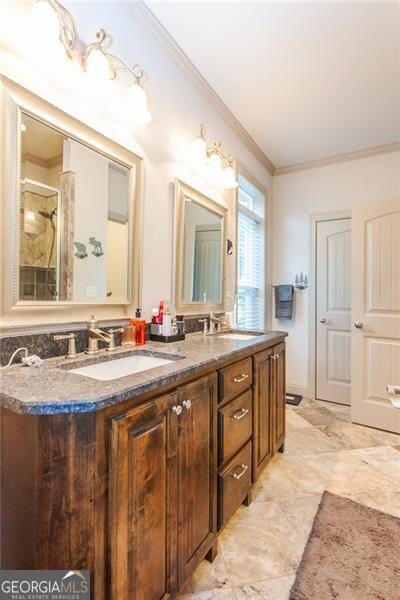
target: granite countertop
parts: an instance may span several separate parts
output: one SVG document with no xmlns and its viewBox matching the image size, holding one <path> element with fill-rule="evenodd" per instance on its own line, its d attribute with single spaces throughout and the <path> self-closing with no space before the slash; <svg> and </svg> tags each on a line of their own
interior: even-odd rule
<svg viewBox="0 0 400 600">
<path fill-rule="evenodd" d="M 0 371 L 0 405 L 19 413 L 36 414 L 52 414 L 89 412 L 98 410 L 174 382 L 210 367 L 217 367 L 227 360 L 239 360 L 258 350 L 257 346 L 273 345 L 285 339 L 287 332 L 266 331 L 250 340 L 241 340 L 221 339 L 218 335 L 204 336 L 200 333 L 188 334 L 185 341 L 168 344 L 149 342 L 145 345 L 130 349 L 119 347 L 113 354 L 103 351 L 94 357 L 82 354 L 73 359 L 67 359 L 58 357 L 45 360 L 42 366 L 37 368 L 18 365 Z M 70 372 L 71 369 L 125 357 L 134 354 L 152 354 L 174 360 L 169 364 L 109 381 L 101 381 Z"/>
</svg>

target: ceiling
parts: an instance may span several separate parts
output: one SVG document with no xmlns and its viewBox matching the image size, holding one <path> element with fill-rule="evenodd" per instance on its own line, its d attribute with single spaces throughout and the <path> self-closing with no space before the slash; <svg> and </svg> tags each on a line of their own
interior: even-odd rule
<svg viewBox="0 0 400 600">
<path fill-rule="evenodd" d="M 360 1 L 283 2 L 145 2 L 192 62 L 277 168 L 307 162 L 387 144 L 400 140 L 400 3 L 381 0 L 367 2 Z"/>
</svg>

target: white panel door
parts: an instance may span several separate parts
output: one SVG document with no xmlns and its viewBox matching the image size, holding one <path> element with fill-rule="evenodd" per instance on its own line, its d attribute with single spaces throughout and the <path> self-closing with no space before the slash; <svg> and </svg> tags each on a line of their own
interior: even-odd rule
<svg viewBox="0 0 400 600">
<path fill-rule="evenodd" d="M 317 267 L 316 298 L 316 398 L 349 405 L 351 377 L 350 369 L 351 349 L 350 339 L 351 319 L 351 218 L 317 222 L 317 237 L 316 260 Z"/>
<path fill-rule="evenodd" d="M 400 199 L 361 205 L 353 209 L 352 292 L 353 303 L 352 316 L 352 381 L 351 412 L 353 421 L 381 429 L 400 433 L 400 410 L 394 407 L 386 390 L 386 386 L 390 384 L 400 385 Z"/>
</svg>

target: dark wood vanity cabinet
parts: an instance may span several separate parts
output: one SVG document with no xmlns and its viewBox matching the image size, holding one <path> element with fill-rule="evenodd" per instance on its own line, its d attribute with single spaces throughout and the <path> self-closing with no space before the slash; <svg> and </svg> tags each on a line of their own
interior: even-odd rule
<svg viewBox="0 0 400 600">
<path fill-rule="evenodd" d="M 216 500 L 216 452 L 217 436 L 216 413 L 216 375 L 209 375 L 180 388 L 176 392 L 157 398 L 127 412 L 113 416 L 111 422 L 109 511 L 111 547 L 111 599 L 128 598 L 146 600 L 172 598 L 182 586 L 215 542 L 217 527 Z"/>
<path fill-rule="evenodd" d="M 284 448 L 285 428 L 285 344 L 281 343 L 254 356 L 254 396 L 253 431 L 253 482 L 257 479 L 262 470 L 271 459 L 275 452 Z"/>
<path fill-rule="evenodd" d="M 158 391 L 151 391 L 94 412 L 72 414 L 26 415 L 2 408 L 0 423 L 2 464 L 1 475 L 2 493 L 1 531 L 2 569 L 90 569 L 93 600 L 173 600 L 204 557 L 213 560 L 216 554 L 217 530 L 225 526 L 240 505 L 250 503 L 252 485 L 275 452 L 283 449 L 285 434 L 285 343 L 266 344 L 250 350 L 244 347 L 238 360 L 227 359 L 218 370 L 211 367 L 178 381 L 172 381 Z"/>
</svg>

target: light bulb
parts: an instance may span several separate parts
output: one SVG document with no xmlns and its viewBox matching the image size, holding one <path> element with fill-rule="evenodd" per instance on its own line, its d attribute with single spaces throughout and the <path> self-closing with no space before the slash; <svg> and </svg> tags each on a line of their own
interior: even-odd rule
<svg viewBox="0 0 400 600">
<path fill-rule="evenodd" d="M 33 4 L 30 19 L 30 50 L 40 58 L 45 57 L 50 60 L 54 60 L 54 56 L 60 56 L 64 51 L 60 39 L 60 29 L 58 15 L 51 5 L 45 0 L 39 0 Z"/>
<path fill-rule="evenodd" d="M 206 162 L 207 158 L 207 150 L 206 143 L 204 139 L 199 136 L 194 142 L 192 148 L 192 154 L 193 160 L 196 165 L 202 165 Z"/>
<path fill-rule="evenodd" d="M 132 119 L 138 123 L 143 124 L 147 124 L 152 120 L 152 116 L 147 106 L 147 96 L 145 91 L 140 84 L 134 82 L 130 87 L 127 94 L 128 98 L 128 109 L 132 115 Z"/>
<path fill-rule="evenodd" d="M 94 80 L 98 82 L 104 82 L 109 80 L 111 75 L 109 62 L 107 57 L 101 49 L 95 47 L 90 49 L 86 60 L 86 71 L 90 77 Z"/>
<path fill-rule="evenodd" d="M 212 173 L 216 176 L 222 175 L 221 174 L 222 168 L 222 164 L 221 157 L 215 152 L 213 152 L 209 158 L 209 166 Z"/>
<path fill-rule="evenodd" d="M 238 185 L 236 178 L 234 169 L 229 165 L 223 170 L 222 181 L 222 185 L 224 189 L 233 189 L 237 187 Z"/>
</svg>

